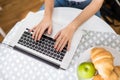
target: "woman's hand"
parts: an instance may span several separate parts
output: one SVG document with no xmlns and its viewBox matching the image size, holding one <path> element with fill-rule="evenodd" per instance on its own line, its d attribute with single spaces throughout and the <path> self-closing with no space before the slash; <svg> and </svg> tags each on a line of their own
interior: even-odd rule
<svg viewBox="0 0 120 80">
<path fill-rule="evenodd" d="M 54 46 L 54 47 L 56 50 L 57 51 L 62 51 L 62 50 L 67 44 L 67 50 L 71 49 L 70 48 L 72 38 L 75 31 L 75 29 L 73 28 L 74 27 L 69 25 L 60 31 L 55 35 L 56 42 Z"/>
<path fill-rule="evenodd" d="M 33 31 L 33 33 L 32 38 L 36 40 L 34 41 L 40 40 L 41 37 L 46 30 L 48 34 L 51 34 L 52 30 L 52 19 L 50 19 L 47 17 L 43 18 L 43 19 L 37 26 L 33 27 L 34 28 L 29 31 Z"/>
</svg>

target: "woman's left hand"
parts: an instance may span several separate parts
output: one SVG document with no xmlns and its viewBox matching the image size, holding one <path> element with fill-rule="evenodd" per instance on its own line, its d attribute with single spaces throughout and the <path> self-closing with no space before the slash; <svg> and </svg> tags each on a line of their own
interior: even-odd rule
<svg viewBox="0 0 120 80">
<path fill-rule="evenodd" d="M 70 48 L 71 43 L 73 35 L 74 35 L 75 29 L 71 28 L 73 27 L 69 25 L 63 29 L 56 34 L 55 37 L 56 42 L 54 46 L 54 47 L 56 50 L 57 51 L 62 51 L 62 50 L 67 44 L 67 50 L 71 49 Z"/>
</svg>

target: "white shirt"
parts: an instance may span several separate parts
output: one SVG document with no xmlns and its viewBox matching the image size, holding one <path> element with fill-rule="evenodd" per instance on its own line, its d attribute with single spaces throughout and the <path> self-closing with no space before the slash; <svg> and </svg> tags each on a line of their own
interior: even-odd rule
<svg viewBox="0 0 120 80">
<path fill-rule="evenodd" d="M 70 1 L 81 2 L 85 1 L 87 0 L 67 0 Z"/>
</svg>

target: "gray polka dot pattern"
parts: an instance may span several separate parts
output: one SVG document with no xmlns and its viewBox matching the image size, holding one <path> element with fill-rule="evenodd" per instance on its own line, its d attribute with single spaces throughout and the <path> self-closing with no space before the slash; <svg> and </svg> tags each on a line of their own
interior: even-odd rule
<svg viewBox="0 0 120 80">
<path fill-rule="evenodd" d="M 27 55 L 21 53 L 6 45 L 1 44 L 0 47 L 0 80 L 77 80 L 77 76 L 76 71 L 77 64 L 80 53 L 81 53 L 91 47 L 96 46 L 106 46 L 114 48 L 120 51 L 120 36 L 113 33 L 103 32 L 104 33 L 99 32 L 89 31 L 84 30 L 85 34 L 83 36 L 75 53 L 75 56 L 74 56 L 69 68 L 66 70 L 57 69 L 52 66 L 49 65 Z"/>
<path fill-rule="evenodd" d="M 91 31 L 83 30 L 85 33 L 83 36 L 79 45 L 78 48 L 80 51 L 80 52 L 84 52 L 82 51 L 86 50 L 91 47 L 98 46 L 105 46 L 113 48 L 119 51 L 120 51 L 120 35 L 114 34 L 116 33 L 103 32 L 99 32 Z"/>
<path fill-rule="evenodd" d="M 54 67 L 42 62 L 31 57 L 27 55 L 26 55 L 14 50 L 11 48 L 5 45 L 1 44 L 0 47 L 0 80 L 67 80 L 65 79 L 70 80 L 77 80 L 76 74 L 75 72 L 75 68 L 74 59 L 73 62 L 72 61 L 71 65 L 68 70 L 57 69 Z"/>
</svg>

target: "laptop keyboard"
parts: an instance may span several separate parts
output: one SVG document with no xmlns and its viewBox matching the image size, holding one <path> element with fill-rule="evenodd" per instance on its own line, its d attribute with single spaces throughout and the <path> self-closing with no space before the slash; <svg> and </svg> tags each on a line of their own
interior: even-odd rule
<svg viewBox="0 0 120 80">
<path fill-rule="evenodd" d="M 32 33 L 30 32 L 28 31 L 30 30 L 26 30 L 26 32 L 25 30 L 18 42 L 18 44 L 20 44 L 27 47 L 40 53 L 40 54 L 44 54 L 45 55 L 53 58 L 57 60 L 62 61 L 64 56 L 65 56 L 65 54 L 67 50 L 67 48 L 66 47 L 68 46 L 65 47 L 64 48 L 61 52 L 57 52 L 54 48 L 54 46 L 55 40 L 45 35 L 42 35 L 41 39 L 39 41 L 35 41 L 32 37 Z"/>
</svg>

